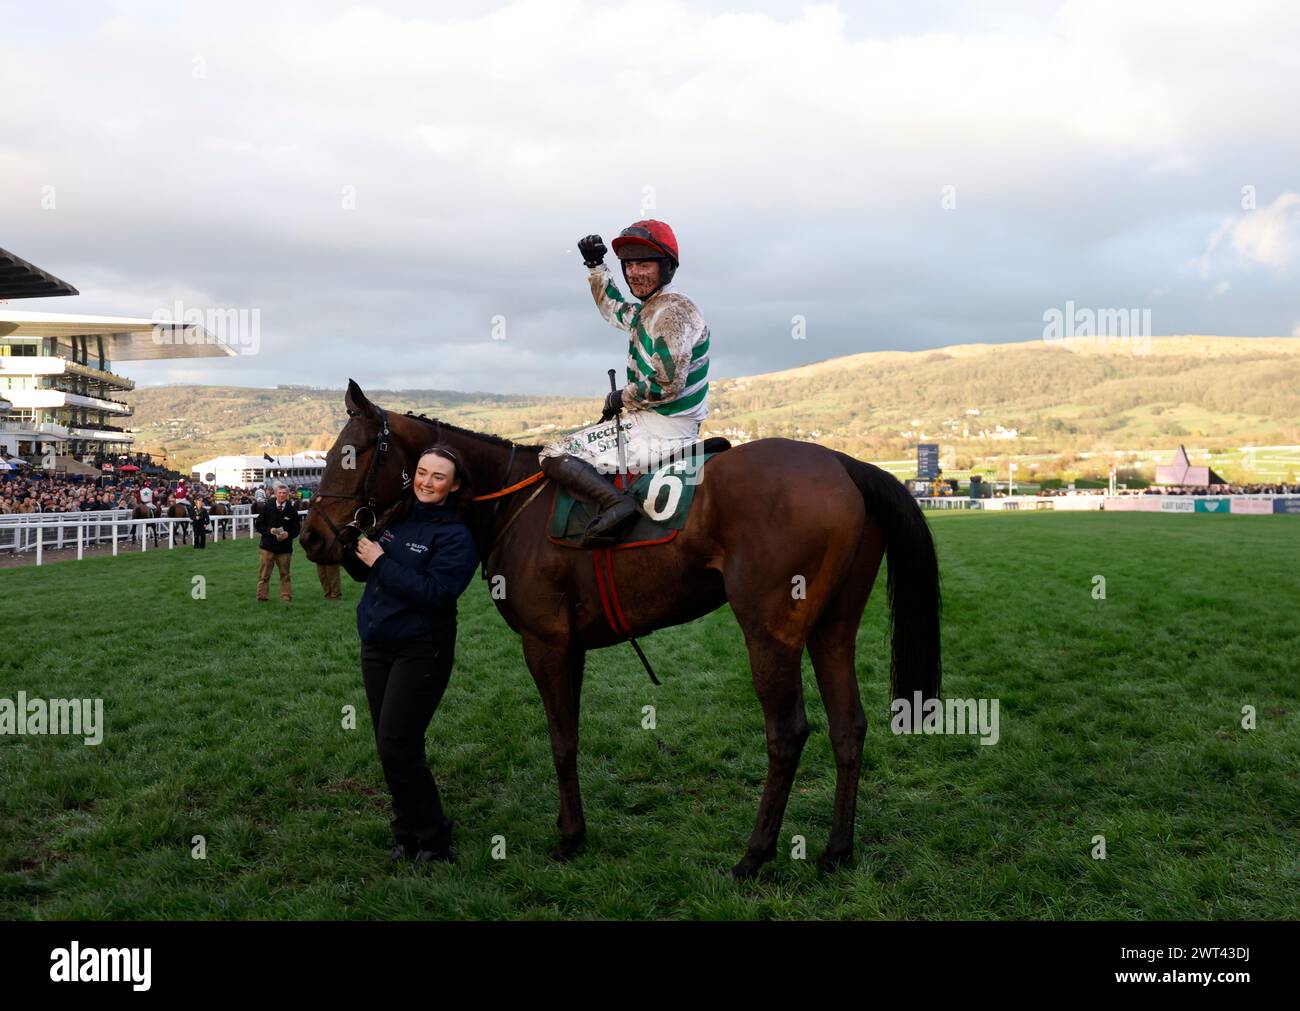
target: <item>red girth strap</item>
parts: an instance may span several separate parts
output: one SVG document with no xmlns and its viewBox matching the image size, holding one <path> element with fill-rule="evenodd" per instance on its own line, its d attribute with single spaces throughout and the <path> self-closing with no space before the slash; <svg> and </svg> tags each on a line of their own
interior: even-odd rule
<svg viewBox="0 0 1300 1011">
<path fill-rule="evenodd" d="M 632 630 L 623 612 L 617 595 L 612 567 L 612 548 L 593 549 L 593 562 L 602 606 L 608 623 L 615 634 L 622 638 L 631 636 Z M 604 565 L 606 572 L 602 572 L 602 555 L 604 560 Z M 605 584 L 608 578 L 608 590 Z"/>
</svg>

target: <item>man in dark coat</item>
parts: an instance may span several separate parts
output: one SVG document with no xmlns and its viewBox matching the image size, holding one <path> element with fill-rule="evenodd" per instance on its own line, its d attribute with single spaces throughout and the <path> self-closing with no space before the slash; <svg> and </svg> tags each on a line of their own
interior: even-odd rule
<svg viewBox="0 0 1300 1011">
<path fill-rule="evenodd" d="M 210 511 L 205 507 L 204 500 L 200 497 L 196 497 L 192 523 L 196 549 L 205 548 L 210 519 Z"/>
<path fill-rule="evenodd" d="M 290 578 L 290 564 L 293 544 L 300 532 L 300 520 L 296 503 L 290 500 L 287 486 L 282 482 L 276 482 L 274 499 L 268 502 L 257 518 L 255 526 L 261 536 L 259 555 L 259 571 L 257 587 L 257 600 L 265 602 L 268 598 L 268 586 L 271 570 L 273 566 L 279 571 L 281 600 L 286 601 L 293 599 Z"/>
</svg>

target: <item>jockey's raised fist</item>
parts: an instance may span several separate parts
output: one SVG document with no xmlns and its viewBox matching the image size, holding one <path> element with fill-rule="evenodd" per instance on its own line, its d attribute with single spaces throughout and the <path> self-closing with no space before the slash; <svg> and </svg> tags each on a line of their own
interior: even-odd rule
<svg viewBox="0 0 1300 1011">
<path fill-rule="evenodd" d="M 583 257 L 584 263 L 588 268 L 596 267 L 602 262 L 606 254 L 606 247 L 600 235 L 592 234 L 578 241 L 578 250 Z"/>
</svg>

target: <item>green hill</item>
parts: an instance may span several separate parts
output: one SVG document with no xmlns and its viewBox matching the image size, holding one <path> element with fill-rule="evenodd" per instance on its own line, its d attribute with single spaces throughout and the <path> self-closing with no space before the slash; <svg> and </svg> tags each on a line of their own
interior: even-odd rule
<svg viewBox="0 0 1300 1011">
<path fill-rule="evenodd" d="M 906 472 L 918 441 L 939 442 L 949 452 L 948 473 L 965 472 L 973 465 L 996 471 L 1008 458 L 1036 462 L 1050 473 L 1089 468 L 1086 461 L 1123 450 L 1134 453 L 1133 462 L 1149 461 L 1156 450 L 1165 457 L 1182 441 L 1193 452 L 1220 458 L 1241 445 L 1294 446 L 1300 443 L 1300 338 L 1152 337 L 1147 354 L 1126 346 L 1061 345 L 1042 342 L 958 345 L 919 352 L 873 352 L 831 359 L 784 371 L 714 381 L 704 434 L 726 434 L 735 443 L 772 435 L 807 439 L 869 459 L 896 462 Z M 345 420 L 341 389 L 174 386 L 138 389 L 133 395 L 138 444 L 143 450 L 166 452 L 179 467 L 219 454 L 329 447 Z M 597 398 L 519 396 L 432 390 L 374 390 L 367 394 L 390 409 L 421 411 L 461 425 L 528 442 L 543 442 L 551 432 L 595 421 L 600 407 Z M 1260 468 L 1259 479 L 1281 479 L 1290 458 L 1284 454 L 1276 474 Z M 1253 462 L 1259 469 L 1272 451 L 1259 451 Z"/>
</svg>

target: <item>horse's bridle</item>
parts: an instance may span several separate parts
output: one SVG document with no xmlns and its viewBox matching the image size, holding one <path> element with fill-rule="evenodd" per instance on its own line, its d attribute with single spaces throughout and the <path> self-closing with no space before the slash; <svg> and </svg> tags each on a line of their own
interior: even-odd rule
<svg viewBox="0 0 1300 1011">
<path fill-rule="evenodd" d="M 389 515 L 401 502 L 401 497 L 380 513 L 377 499 L 371 488 L 375 476 L 382 468 L 387 457 L 390 434 L 387 410 L 377 408 L 380 424 L 375 455 L 367 472 L 360 493 L 342 493 L 317 491 L 316 498 L 338 498 L 362 502 L 350 522 L 340 528 L 324 511 L 320 514 L 333 533 L 336 544 L 343 540 L 344 531 L 351 529 L 363 530 L 359 518 L 363 510 L 369 510 L 373 521 L 364 531 L 368 535 L 382 525 L 381 520 Z M 533 494 L 506 522 L 507 529 L 547 482 L 540 470 L 532 476 L 498 491 L 477 496 L 472 501 L 494 500 L 491 521 L 495 524 L 502 500 L 532 483 L 541 482 Z M 501 484 L 508 482 L 518 447 L 512 443 Z M 442 442 L 441 425 L 436 419 L 420 418 L 432 423 L 435 429 L 435 441 Z M 410 486 L 411 479 L 404 468 L 402 490 Z M 488 559 L 482 558 L 484 576 Z"/>
<path fill-rule="evenodd" d="M 323 510 L 321 515 L 332 531 L 336 542 L 342 540 L 344 530 L 353 529 L 368 535 L 380 526 L 381 517 L 377 499 L 372 489 L 376 474 L 380 472 L 388 457 L 390 433 L 387 410 L 377 407 L 380 424 L 375 453 L 364 479 L 360 493 L 342 493 L 317 491 L 315 498 L 337 498 L 357 501 L 361 503 L 357 508 L 351 521 L 340 528 Z M 372 520 L 370 525 L 363 527 L 359 518 L 364 510 L 369 510 Z M 402 490 L 406 489 L 412 482 L 404 467 L 402 473 Z M 398 501 L 384 510 L 384 516 L 392 511 L 400 501 L 400 495 Z"/>
</svg>

